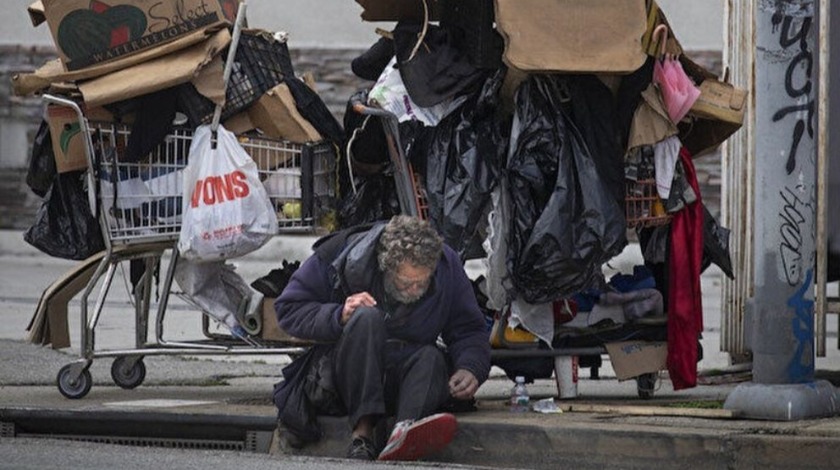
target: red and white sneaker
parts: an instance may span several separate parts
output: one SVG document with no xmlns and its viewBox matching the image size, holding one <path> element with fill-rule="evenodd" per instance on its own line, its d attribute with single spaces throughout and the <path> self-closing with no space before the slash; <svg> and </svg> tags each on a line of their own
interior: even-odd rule
<svg viewBox="0 0 840 470">
<path fill-rule="evenodd" d="M 438 413 L 419 420 L 407 420 L 396 423 L 385 447 L 379 455 L 378 460 L 390 460 L 411 461 L 419 459 L 426 455 L 437 452 L 445 448 L 452 440 L 457 429 L 457 422 L 455 416 L 449 413 Z"/>
</svg>

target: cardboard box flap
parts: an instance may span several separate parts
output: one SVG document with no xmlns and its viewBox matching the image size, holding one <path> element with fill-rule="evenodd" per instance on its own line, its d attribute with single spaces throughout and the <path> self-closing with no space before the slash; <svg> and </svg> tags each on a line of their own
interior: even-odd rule
<svg viewBox="0 0 840 470">
<path fill-rule="evenodd" d="M 549 2 L 541 0 L 496 0 L 496 25 L 505 42 L 504 60 L 509 65 L 525 71 L 594 73 L 630 73 L 643 65 L 647 57 L 642 47 L 642 38 L 647 30 L 647 13 L 645 0 L 556 0 Z"/>
<path fill-rule="evenodd" d="M 228 39 L 225 48 L 230 41 L 230 33 L 224 28 L 222 31 L 197 31 L 161 46 L 143 51 L 131 56 L 111 62 L 77 71 L 68 71 L 59 58 L 47 62 L 33 73 L 25 73 L 14 75 L 12 81 L 14 94 L 18 96 L 27 96 L 42 90 L 54 83 L 63 82 L 73 82 L 91 79 L 133 66 L 160 56 L 164 56 L 193 45 L 208 40 L 208 33 L 214 37 L 218 34 L 226 34 Z"/>
<path fill-rule="evenodd" d="M 397 21 L 405 19 L 423 20 L 424 16 L 424 9 L 422 0 L 356 0 L 356 2 L 364 8 L 360 18 L 365 21 Z M 429 21 L 437 21 L 439 16 L 438 13 L 437 0 L 426 0 L 429 10 Z"/>
<path fill-rule="evenodd" d="M 281 83 L 264 94 L 248 111 L 252 123 L 266 135 L 272 138 L 280 138 L 299 143 L 319 141 L 323 138 L 312 124 L 303 117 L 298 111 L 293 97 L 289 88 L 285 83 Z"/>
<path fill-rule="evenodd" d="M 29 5 L 27 9 L 29 16 L 33 26 L 36 27 L 45 22 L 46 18 L 44 11 L 44 7 L 42 1 L 38 0 Z"/>
<path fill-rule="evenodd" d="M 193 0 L 162 1 L 158 0 L 42 0 L 44 13 L 60 58 L 68 70 L 79 70 L 98 64 L 119 60 L 146 50 L 153 49 L 196 31 L 216 30 L 231 25 L 236 15 L 238 0 L 223 0 L 217 1 Z"/>
<path fill-rule="evenodd" d="M 224 28 L 206 41 L 163 57 L 159 57 L 79 84 L 79 88 L 88 106 L 99 106 L 147 94 L 190 81 L 230 43 L 230 33 Z"/>
</svg>

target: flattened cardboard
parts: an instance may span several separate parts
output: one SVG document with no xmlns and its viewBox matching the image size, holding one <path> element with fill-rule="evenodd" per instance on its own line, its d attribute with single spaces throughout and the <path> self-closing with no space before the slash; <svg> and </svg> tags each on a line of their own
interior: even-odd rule
<svg viewBox="0 0 840 470">
<path fill-rule="evenodd" d="M 629 341 L 625 342 L 608 343 L 605 345 L 612 365 L 618 380 L 624 380 L 636 377 L 643 374 L 656 372 L 666 369 L 667 351 L 667 342 Z"/>
<path fill-rule="evenodd" d="M 496 0 L 496 25 L 505 41 L 504 61 L 509 65 L 525 71 L 595 73 L 629 73 L 642 66 L 647 57 L 642 47 L 642 38 L 647 29 L 647 14 L 644 0 Z"/>
<path fill-rule="evenodd" d="M 222 51 L 230 41 L 230 35 L 227 30 L 221 30 L 206 41 L 166 56 L 156 58 L 116 72 L 84 82 L 78 85 L 86 103 L 91 106 L 99 106 L 147 94 L 190 81 Z"/>
<path fill-rule="evenodd" d="M 172 1 L 150 0 L 42 0 L 43 11 L 61 60 L 69 70 L 79 70 L 93 65 L 123 58 L 145 50 L 150 50 L 193 32 L 219 28 L 231 24 L 236 16 L 238 0 L 184 0 Z M 33 22 L 37 20 L 37 5 L 33 5 L 35 12 Z"/>
<path fill-rule="evenodd" d="M 224 60 L 221 54 L 215 58 L 206 66 L 202 68 L 191 82 L 195 87 L 197 92 L 211 101 L 215 104 L 224 105 L 226 98 L 224 79 Z"/>
<path fill-rule="evenodd" d="M 164 56 L 209 39 L 208 34 L 214 37 L 220 34 L 227 34 L 228 39 L 230 35 L 226 30 L 209 33 L 205 31 L 199 31 L 153 49 L 144 51 L 126 58 L 76 71 L 69 72 L 58 58 L 47 62 L 33 73 L 15 74 L 12 79 L 14 94 L 18 96 L 27 96 L 44 89 L 55 83 L 80 81 L 99 77 L 146 61 L 157 57 Z"/>
<path fill-rule="evenodd" d="M 254 125 L 262 131 L 268 137 L 288 140 L 292 142 L 301 143 L 318 141 L 323 138 L 316 129 L 297 110 L 294 99 L 286 83 L 281 83 L 267 92 L 253 105 L 249 108 L 248 112 Z"/>
<path fill-rule="evenodd" d="M 642 99 L 634 113 L 628 140 L 628 148 L 635 148 L 644 145 L 652 145 L 678 133 L 678 128 L 670 119 L 655 85 L 651 84 L 641 95 Z"/>
</svg>

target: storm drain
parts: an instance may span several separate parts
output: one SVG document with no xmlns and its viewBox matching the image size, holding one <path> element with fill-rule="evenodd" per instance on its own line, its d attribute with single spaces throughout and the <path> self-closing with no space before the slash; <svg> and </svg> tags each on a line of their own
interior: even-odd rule
<svg viewBox="0 0 840 470">
<path fill-rule="evenodd" d="M 268 453 L 276 424 L 275 417 L 232 416 L 228 415 L 175 414 L 155 412 L 132 413 L 116 412 L 110 410 L 100 411 L 25 410 L 0 408 L 0 437 L 47 438 L 129 446 L 184 449 L 223 450 Z"/>
<path fill-rule="evenodd" d="M 19 434 L 15 437 L 42 438 L 47 438 L 60 440 L 79 441 L 106 444 L 111 444 L 142 447 L 171 448 L 197 450 L 222 450 L 235 451 L 256 450 L 248 448 L 247 443 L 242 441 L 234 441 L 166 438 L 142 437 L 67 435 L 31 434 Z"/>
<path fill-rule="evenodd" d="M 15 424 L 12 422 L 8 422 L 2 421 L 4 422 L 0 422 L 0 436 L 5 438 L 10 437 L 15 437 Z"/>
</svg>

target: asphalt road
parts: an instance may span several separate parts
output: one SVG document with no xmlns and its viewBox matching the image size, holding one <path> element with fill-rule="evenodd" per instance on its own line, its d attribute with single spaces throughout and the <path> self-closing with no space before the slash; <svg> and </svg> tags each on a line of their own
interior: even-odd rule
<svg viewBox="0 0 840 470">
<path fill-rule="evenodd" d="M 117 468 L 123 470 L 173 469 L 186 470 L 265 470 L 269 469 L 304 470 L 383 469 L 383 464 L 352 461 L 341 459 L 272 456 L 264 453 L 157 448 L 153 451 L 140 447 L 104 445 L 94 443 L 44 439 L 15 438 L 11 439 L 0 439 L 0 469 L 29 470 L 38 470 L 54 468 L 95 470 L 111 470 Z M 409 468 L 415 470 L 440 469 L 441 464 L 404 463 L 388 463 L 387 468 Z M 446 468 L 465 469 L 476 469 L 484 467 L 477 467 L 446 464 Z"/>
</svg>

